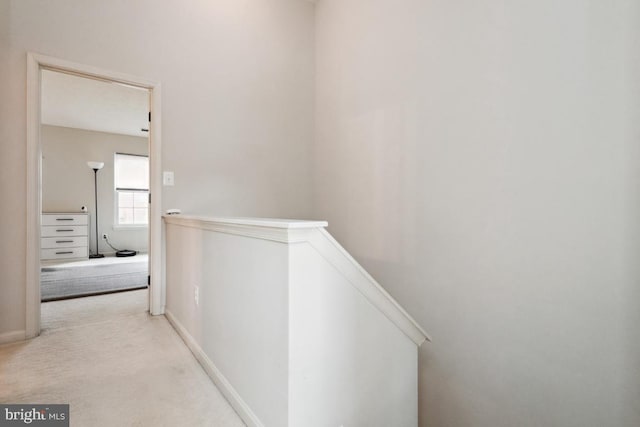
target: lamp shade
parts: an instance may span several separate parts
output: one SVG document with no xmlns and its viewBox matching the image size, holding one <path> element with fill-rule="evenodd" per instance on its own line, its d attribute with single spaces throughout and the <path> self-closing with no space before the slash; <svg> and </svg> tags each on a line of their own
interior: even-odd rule
<svg viewBox="0 0 640 427">
<path fill-rule="evenodd" d="M 92 169 L 102 169 L 104 165 L 104 162 L 100 162 L 90 161 L 86 164 Z"/>
</svg>

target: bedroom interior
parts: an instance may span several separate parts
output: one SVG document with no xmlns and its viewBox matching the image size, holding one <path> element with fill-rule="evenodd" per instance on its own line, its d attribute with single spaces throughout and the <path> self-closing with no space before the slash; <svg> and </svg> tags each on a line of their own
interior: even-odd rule
<svg viewBox="0 0 640 427">
<path fill-rule="evenodd" d="M 148 195 L 149 191 L 148 144 L 148 111 L 149 95 L 146 90 L 49 70 L 42 70 L 41 123 L 42 167 L 41 294 L 42 302 L 129 290 L 147 288 L 148 264 Z"/>
</svg>

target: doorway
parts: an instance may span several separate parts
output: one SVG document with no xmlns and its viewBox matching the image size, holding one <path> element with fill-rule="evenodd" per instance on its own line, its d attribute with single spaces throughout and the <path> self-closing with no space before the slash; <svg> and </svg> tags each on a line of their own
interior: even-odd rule
<svg viewBox="0 0 640 427">
<path fill-rule="evenodd" d="M 43 69 L 41 73 L 41 138 L 42 160 L 41 273 L 40 282 L 42 302 L 148 288 L 148 228 L 149 162 L 148 131 L 149 89 L 122 85 L 51 70 Z"/>
<path fill-rule="evenodd" d="M 155 82 L 35 54 L 28 54 L 28 113 L 27 117 L 28 171 L 27 302 L 27 339 L 40 333 L 40 301 L 110 292 L 149 285 L 148 307 L 151 314 L 162 314 L 164 310 L 164 294 L 161 264 L 160 165 L 160 86 Z M 99 114 L 84 114 L 75 122 L 64 122 L 72 119 L 69 105 L 64 105 L 72 96 L 57 96 L 63 114 L 52 118 L 50 108 L 42 103 L 51 101 L 50 81 L 57 81 L 63 90 L 80 92 L 78 86 L 114 89 L 118 96 L 143 98 L 146 105 L 143 122 L 137 116 L 131 123 L 116 114 L 123 106 L 116 106 L 111 113 Z M 109 273 L 103 278 L 95 278 L 96 265 Z M 96 102 L 82 106 L 79 110 L 89 110 L 101 103 Z M 62 180 L 49 174 L 55 170 L 67 176 Z M 81 188 L 80 194 L 65 190 L 71 186 Z M 87 285 L 87 275 L 92 277 L 90 286 Z M 92 138 L 104 142 L 91 144 Z"/>
</svg>

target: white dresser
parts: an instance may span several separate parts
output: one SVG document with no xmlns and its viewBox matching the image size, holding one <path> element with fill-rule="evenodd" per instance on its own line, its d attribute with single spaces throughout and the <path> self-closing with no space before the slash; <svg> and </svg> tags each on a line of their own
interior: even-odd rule
<svg viewBox="0 0 640 427">
<path fill-rule="evenodd" d="M 41 260 L 69 259 L 76 258 L 88 258 L 89 252 L 88 244 L 89 220 L 88 214 L 84 213 L 43 213 L 41 225 Z"/>
</svg>

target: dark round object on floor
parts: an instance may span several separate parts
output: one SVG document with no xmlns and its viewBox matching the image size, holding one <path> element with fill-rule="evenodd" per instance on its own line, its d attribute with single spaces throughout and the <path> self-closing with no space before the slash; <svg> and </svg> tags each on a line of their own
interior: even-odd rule
<svg viewBox="0 0 640 427">
<path fill-rule="evenodd" d="M 128 257 L 136 255 L 137 252 L 132 250 L 120 250 L 116 252 L 116 257 Z"/>
</svg>

